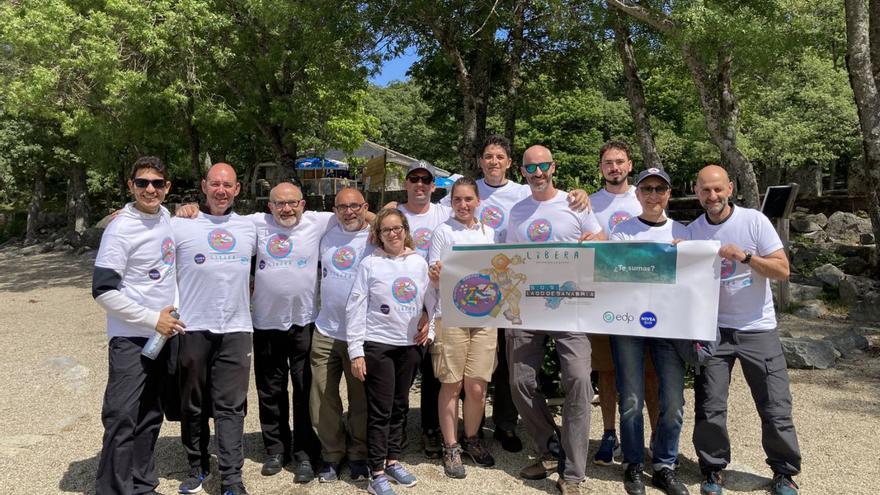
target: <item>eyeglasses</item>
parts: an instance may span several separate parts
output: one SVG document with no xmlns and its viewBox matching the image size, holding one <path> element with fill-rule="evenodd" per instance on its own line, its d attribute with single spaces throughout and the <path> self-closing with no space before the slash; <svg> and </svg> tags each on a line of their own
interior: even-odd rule
<svg viewBox="0 0 880 495">
<path fill-rule="evenodd" d="M 407 177 L 408 181 L 413 184 L 417 184 L 420 182 L 423 184 L 428 185 L 432 183 L 434 179 L 430 176 L 422 175 L 412 175 Z"/>
<path fill-rule="evenodd" d="M 166 179 L 154 179 L 136 178 L 132 180 L 136 187 L 144 189 L 151 185 L 156 189 L 164 189 L 166 184 Z"/>
<path fill-rule="evenodd" d="M 664 194 L 670 190 L 670 186 L 666 185 L 648 186 L 638 186 L 639 191 L 644 194 L 656 193 L 659 194 Z"/>
<path fill-rule="evenodd" d="M 392 233 L 397 234 L 401 233 L 404 229 L 403 225 L 399 225 L 397 226 L 386 228 L 381 228 L 380 230 L 380 234 L 383 235 L 387 235 Z"/>
<path fill-rule="evenodd" d="M 526 164 L 522 166 L 528 174 L 532 174 L 536 173 L 537 169 L 539 169 L 543 172 L 547 172 L 554 162 L 544 162 L 540 163 L 536 163 Z"/>
<path fill-rule="evenodd" d="M 365 203 L 352 203 L 350 204 L 342 204 L 334 205 L 335 210 L 343 212 L 347 210 L 350 210 L 355 213 L 360 211 L 363 207 Z"/>
<path fill-rule="evenodd" d="M 280 209 L 286 207 L 284 206 L 289 206 L 295 209 L 306 201 L 303 199 L 297 199 L 299 200 L 277 201 L 272 201 L 272 203 L 275 207 Z"/>
</svg>

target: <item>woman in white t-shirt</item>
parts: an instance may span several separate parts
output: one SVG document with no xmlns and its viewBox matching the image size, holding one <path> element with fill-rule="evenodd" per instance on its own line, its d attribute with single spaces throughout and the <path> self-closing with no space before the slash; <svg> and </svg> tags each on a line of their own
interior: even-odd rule
<svg viewBox="0 0 880 495">
<path fill-rule="evenodd" d="M 409 393 L 418 366 L 424 355 L 425 346 L 434 338 L 428 323 L 436 305 L 436 292 L 430 285 L 427 262 L 415 251 L 407 220 L 399 210 L 387 208 L 379 212 L 373 224 L 372 234 L 380 246 L 360 263 L 346 307 L 348 351 L 354 376 L 364 382 L 367 399 L 367 446 L 371 477 L 368 493 L 380 495 L 394 495 L 389 478 L 404 486 L 414 486 L 418 480 L 399 462 L 402 445 Z"/>
<path fill-rule="evenodd" d="M 443 467 L 446 475 L 453 478 L 464 478 L 466 474 L 461 459 L 462 452 L 469 455 L 477 465 L 485 467 L 494 465 L 494 459 L 478 435 L 484 409 L 488 383 L 496 366 L 497 328 L 473 328 L 443 327 L 439 318 L 434 327 L 440 329 L 431 350 L 434 372 L 441 383 L 438 405 L 440 426 L 444 443 Z M 493 244 L 495 236 L 493 229 L 479 222 L 475 215 L 481 203 L 476 182 L 469 178 L 460 178 L 453 185 L 450 193 L 453 216 L 434 230 L 429 258 L 431 280 L 436 286 L 439 282 L 441 259 L 451 251 L 454 245 L 481 244 Z M 461 391 L 465 391 L 463 405 L 464 435 L 461 446 L 457 441 L 458 403 Z"/>
</svg>

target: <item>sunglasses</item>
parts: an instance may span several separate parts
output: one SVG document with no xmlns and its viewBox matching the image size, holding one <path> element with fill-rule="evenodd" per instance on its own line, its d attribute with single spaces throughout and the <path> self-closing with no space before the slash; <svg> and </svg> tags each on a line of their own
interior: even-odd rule
<svg viewBox="0 0 880 495">
<path fill-rule="evenodd" d="M 540 163 L 536 163 L 526 164 L 522 166 L 528 174 L 534 174 L 539 168 L 543 172 L 547 172 L 554 162 L 544 162 Z"/>
<path fill-rule="evenodd" d="M 412 175 L 406 178 L 410 183 L 415 184 L 421 183 L 427 185 L 431 184 L 433 182 L 433 178 L 431 176 L 419 175 Z"/>
<path fill-rule="evenodd" d="M 654 186 L 638 186 L 639 191 L 645 194 L 655 193 L 659 194 L 663 194 L 667 192 L 671 189 L 669 185 L 658 185 Z"/>
<path fill-rule="evenodd" d="M 157 190 L 165 188 L 166 183 L 166 179 L 154 179 L 136 178 L 131 181 L 136 187 L 144 189 L 151 185 Z"/>
</svg>

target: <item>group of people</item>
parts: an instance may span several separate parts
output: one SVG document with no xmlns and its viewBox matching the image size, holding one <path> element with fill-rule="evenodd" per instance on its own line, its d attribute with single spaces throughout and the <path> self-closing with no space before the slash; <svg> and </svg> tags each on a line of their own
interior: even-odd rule
<svg viewBox="0 0 880 495">
<path fill-rule="evenodd" d="M 109 373 L 102 414 L 105 431 L 96 484 L 97 494 L 155 493 L 158 481 L 152 452 L 163 420 L 163 389 L 173 384 L 179 392 L 182 442 L 190 468 L 178 491 L 197 494 L 210 473 L 209 418 L 213 418 L 223 495 L 247 494 L 242 480 L 244 420 L 252 354 L 265 456 L 261 473 L 271 477 L 293 462 L 294 482 L 336 482 L 345 461 L 353 480 L 366 480 L 369 494 L 394 495 L 393 485 L 412 487 L 418 480 L 401 462 L 411 385 L 420 372 L 422 448 L 427 457 L 440 459 L 447 477 L 465 478 L 464 455 L 483 468 L 495 463 L 482 434 L 486 397 L 492 382 L 494 437 L 506 451 L 523 449 L 515 428 L 520 417 L 538 458 L 519 472 L 524 479 L 543 479 L 558 471 L 557 488 L 564 494 L 577 494 L 586 476 L 592 392 L 591 371 L 596 370 L 605 432 L 593 463 L 610 465 L 619 446 L 623 453 L 625 493 L 645 494 L 643 406 L 647 403 L 651 422 L 651 484 L 672 495 L 689 493 L 676 474 L 684 408 L 684 380 L 687 363 L 697 365 L 693 441 L 702 474 L 701 495 L 720 495 L 731 452 L 726 423 L 728 389 L 733 362 L 739 359 L 762 422 L 762 443 L 773 474 L 772 493 L 796 495 L 800 458 L 785 362 L 778 337 L 769 280 L 788 278 L 788 262 L 781 241 L 764 215 L 729 202 L 734 188 L 723 168 L 711 164 L 699 172 L 696 192 L 706 213 L 686 227 L 665 217 L 673 183 L 665 171 L 653 168 L 642 171 L 631 185 L 632 160 L 626 142 L 607 142 L 598 153 L 605 188 L 590 196 L 580 189 L 567 194 L 554 186 L 555 165 L 550 150 L 537 144 L 525 150 L 520 171 L 528 184 L 517 184 L 506 176 L 512 163 L 510 143 L 502 136 L 489 136 L 478 159 L 484 177 L 457 179 L 441 203 L 431 203 L 435 169 L 422 161 L 411 166 L 406 175 L 407 202 L 371 213 L 360 191 L 346 188 L 336 195 L 332 213 L 306 211 L 301 189 L 282 182 L 270 191 L 269 212 L 240 216 L 232 208 L 241 187 L 230 164 L 215 163 L 202 182 L 205 204 L 180 208 L 173 219 L 161 204 L 170 187 L 163 162 L 152 156 L 136 160 L 128 183 L 133 199 L 106 228 L 95 264 L 92 295 L 108 313 Z M 454 245 L 602 240 L 678 242 L 703 239 L 719 240 L 722 262 L 717 341 L 701 343 L 668 339 L 590 334 L 591 329 L 572 328 L 571 332 L 443 326 L 439 287 L 443 259 Z M 561 425 L 557 424 L 540 387 L 539 377 L 548 339 L 554 339 L 565 394 Z M 140 355 L 145 343 L 157 332 L 169 340 L 156 360 Z M 519 306 L 511 305 L 503 316 L 513 323 L 520 319 Z M 348 398 L 347 416 L 339 393 L 344 376 Z M 498 257 L 499 274 L 508 265 L 518 260 Z M 459 436 L 459 401 L 464 429 Z M 293 389 L 291 418 L 288 376 Z M 618 440 L 614 412 L 620 415 Z"/>
</svg>

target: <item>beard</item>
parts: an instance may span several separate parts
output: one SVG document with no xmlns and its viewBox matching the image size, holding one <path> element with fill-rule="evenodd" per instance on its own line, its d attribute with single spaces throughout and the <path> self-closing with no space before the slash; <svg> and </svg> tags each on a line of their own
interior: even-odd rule
<svg viewBox="0 0 880 495">
<path fill-rule="evenodd" d="M 605 178 L 603 177 L 605 184 L 608 185 L 617 186 L 622 184 L 627 180 L 627 176 L 622 176 L 618 179 L 611 179 Z"/>
</svg>

